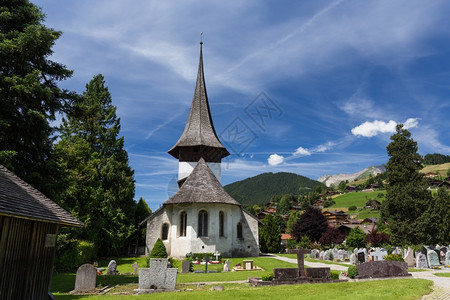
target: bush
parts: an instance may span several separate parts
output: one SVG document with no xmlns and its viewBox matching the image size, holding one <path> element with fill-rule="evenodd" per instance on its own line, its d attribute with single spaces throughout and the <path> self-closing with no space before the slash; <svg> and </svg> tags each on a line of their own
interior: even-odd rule
<svg viewBox="0 0 450 300">
<path fill-rule="evenodd" d="M 289 249 L 293 249 L 297 248 L 297 243 L 295 239 L 288 239 L 286 245 L 287 248 Z"/>
<path fill-rule="evenodd" d="M 77 268 L 83 264 L 87 263 L 91 263 L 96 257 L 96 252 L 95 245 L 91 242 L 82 240 L 72 239 L 68 239 L 68 234 L 62 234 L 57 237 L 55 265 L 55 269 L 58 271 L 67 271 L 72 270 Z"/>
<path fill-rule="evenodd" d="M 304 248 L 308 248 L 311 242 L 310 238 L 306 235 L 303 235 L 300 240 L 299 245 L 300 247 Z"/>
<path fill-rule="evenodd" d="M 352 265 L 348 267 L 348 277 L 354 279 L 358 275 L 358 271 L 356 266 L 354 265 Z"/>
<path fill-rule="evenodd" d="M 384 260 L 389 261 L 397 261 L 404 262 L 404 260 L 402 256 L 403 255 L 397 254 L 390 254 L 385 256 Z"/>
<path fill-rule="evenodd" d="M 160 238 L 158 238 L 150 254 L 150 258 L 167 258 L 168 255 L 167 254 L 166 248 L 164 244 Z"/>
<path fill-rule="evenodd" d="M 352 228 L 349 234 L 346 238 L 346 246 L 352 248 L 360 248 L 365 247 L 365 233 L 358 227 Z"/>
<path fill-rule="evenodd" d="M 340 272 L 335 271 L 331 271 L 330 274 L 331 279 L 336 280 L 340 279 L 339 278 Z"/>
<path fill-rule="evenodd" d="M 204 260 L 204 258 L 208 256 L 210 259 L 211 260 L 215 260 L 215 258 L 214 253 L 187 253 L 186 256 L 186 258 L 190 260 L 194 260 L 198 259 L 200 261 Z"/>
<path fill-rule="evenodd" d="M 358 208 L 357 207 L 353 205 L 349 207 L 348 210 L 350 211 L 354 211 Z"/>
<path fill-rule="evenodd" d="M 263 275 L 262 276 L 262 280 L 265 281 L 272 281 L 273 279 L 273 273 L 268 273 Z"/>
</svg>

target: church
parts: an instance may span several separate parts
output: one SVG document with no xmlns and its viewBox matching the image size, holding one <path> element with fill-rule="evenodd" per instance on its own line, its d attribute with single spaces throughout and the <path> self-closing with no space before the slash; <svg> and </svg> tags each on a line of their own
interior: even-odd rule
<svg viewBox="0 0 450 300">
<path fill-rule="evenodd" d="M 179 258 L 185 257 L 189 253 L 213 253 L 217 251 L 224 257 L 259 256 L 259 239 L 258 226 L 261 222 L 248 212 L 224 190 L 221 184 L 221 160 L 230 154 L 219 140 L 214 128 L 209 105 L 205 83 L 202 50 L 202 43 L 200 43 L 200 55 L 196 85 L 190 111 L 185 128 L 181 136 L 168 153 L 179 161 L 178 174 L 178 190 L 174 195 L 164 202 L 162 206 L 140 224 L 146 223 L 146 254 L 149 254 L 158 238 L 165 244 L 168 256 Z"/>
</svg>

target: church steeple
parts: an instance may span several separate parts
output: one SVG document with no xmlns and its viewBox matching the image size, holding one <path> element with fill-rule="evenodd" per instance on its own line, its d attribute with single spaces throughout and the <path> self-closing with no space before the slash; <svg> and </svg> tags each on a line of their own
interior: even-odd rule
<svg viewBox="0 0 450 300">
<path fill-rule="evenodd" d="M 212 163 L 220 164 L 214 168 L 220 168 L 221 159 L 229 155 L 229 153 L 219 140 L 215 131 L 210 111 L 205 82 L 203 64 L 202 47 L 203 43 L 201 41 L 200 46 L 200 54 L 197 78 L 194 94 L 188 119 L 184 130 L 177 143 L 167 152 L 180 161 L 179 172 L 179 181 L 188 176 L 199 160 L 202 158 L 212 167 Z M 218 173 L 212 169 L 220 181 L 220 170 Z"/>
</svg>

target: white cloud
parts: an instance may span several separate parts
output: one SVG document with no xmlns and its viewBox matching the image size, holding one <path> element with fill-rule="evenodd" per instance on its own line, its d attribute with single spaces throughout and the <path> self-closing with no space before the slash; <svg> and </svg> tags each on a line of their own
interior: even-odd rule
<svg viewBox="0 0 450 300">
<path fill-rule="evenodd" d="M 396 129 L 395 129 L 398 123 L 392 120 L 387 123 L 383 121 L 376 120 L 372 122 L 367 121 L 356 127 L 351 130 L 352 134 L 356 136 L 371 137 L 375 136 L 381 133 L 394 133 Z M 404 123 L 406 129 L 417 127 L 418 123 L 418 118 L 408 118 Z"/>
<path fill-rule="evenodd" d="M 311 155 L 311 152 L 309 150 L 302 147 L 298 147 L 294 153 L 293 155 L 296 156 L 302 155 L 303 156 L 307 156 Z"/>
<path fill-rule="evenodd" d="M 267 159 L 269 164 L 269 165 L 274 166 L 278 165 L 284 162 L 284 157 L 277 154 L 273 154 Z"/>
</svg>

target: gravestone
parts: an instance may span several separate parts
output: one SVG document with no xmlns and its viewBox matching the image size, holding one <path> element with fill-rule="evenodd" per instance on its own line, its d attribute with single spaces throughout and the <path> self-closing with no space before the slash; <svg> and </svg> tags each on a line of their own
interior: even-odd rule
<svg viewBox="0 0 450 300">
<path fill-rule="evenodd" d="M 364 263 L 365 261 L 365 256 L 364 252 L 358 252 L 357 259 L 359 264 L 360 263 Z"/>
<path fill-rule="evenodd" d="M 393 261 L 371 261 L 363 263 L 357 265 L 358 275 L 356 278 L 360 279 L 367 278 L 378 278 L 393 277 L 412 276 L 408 272 L 408 267 L 405 262 Z"/>
<path fill-rule="evenodd" d="M 230 267 L 231 261 L 228 259 L 227 259 L 224 264 L 223 268 L 223 272 L 228 272 L 230 271 Z"/>
<path fill-rule="evenodd" d="M 428 268 L 428 266 L 427 257 L 421 252 L 417 252 L 416 255 L 416 268 Z"/>
<path fill-rule="evenodd" d="M 355 253 L 351 253 L 349 261 L 350 261 L 350 264 L 355 265 L 357 261 L 357 255 L 356 257 Z"/>
<path fill-rule="evenodd" d="M 75 284 L 75 289 L 73 289 L 77 292 L 86 292 L 95 291 L 96 283 L 97 270 L 96 269 L 93 265 L 89 264 L 84 264 L 78 268 L 76 275 Z"/>
<path fill-rule="evenodd" d="M 304 249 L 300 247 L 296 250 L 297 255 L 297 259 L 298 267 L 299 277 L 303 277 L 305 276 L 304 261 L 304 254 L 311 253 L 311 250 L 307 249 Z"/>
<path fill-rule="evenodd" d="M 338 253 L 339 259 L 342 261 L 344 261 L 347 256 L 347 252 L 344 250 L 339 250 Z"/>
<path fill-rule="evenodd" d="M 108 266 L 107 270 L 106 275 L 114 275 L 118 274 L 117 269 L 117 264 L 115 260 L 111 260 L 108 265 Z"/>
<path fill-rule="evenodd" d="M 214 255 L 216 259 L 217 262 L 219 259 L 219 257 L 221 254 L 216 250 L 214 254 Z"/>
<path fill-rule="evenodd" d="M 155 291 L 174 290 L 176 281 L 177 273 L 177 268 L 168 268 L 168 259 L 164 258 L 150 258 L 150 268 L 139 268 L 139 289 L 133 290 L 138 294 L 147 293 Z"/>
<path fill-rule="evenodd" d="M 448 266 L 450 265 L 450 250 L 447 250 L 445 257 L 445 265 Z"/>
<path fill-rule="evenodd" d="M 313 249 L 311 252 L 311 257 L 314 259 L 318 259 L 319 257 L 319 251 L 317 249 Z"/>
<path fill-rule="evenodd" d="M 274 268 L 273 271 L 274 278 L 279 279 L 293 278 L 297 278 L 299 273 L 298 269 L 296 268 Z"/>
<path fill-rule="evenodd" d="M 138 267 L 139 269 L 139 264 L 136 262 L 135 261 L 132 265 L 133 271 L 133 275 L 136 275 L 137 273 Z"/>
<path fill-rule="evenodd" d="M 330 250 L 325 250 L 324 254 L 324 258 L 322 259 L 326 260 L 329 260 L 330 258 Z"/>
<path fill-rule="evenodd" d="M 331 274 L 330 273 L 330 268 L 325 267 L 322 267 L 318 268 L 309 268 L 305 269 L 306 277 L 310 277 L 314 279 L 326 279 L 330 278 Z"/>
<path fill-rule="evenodd" d="M 406 254 L 404 258 L 404 261 L 407 263 L 408 267 L 414 267 L 415 265 L 414 253 L 411 247 L 409 247 Z"/>
<path fill-rule="evenodd" d="M 376 247 L 375 251 L 369 253 L 369 254 L 372 258 L 373 261 L 379 261 L 384 260 L 385 257 L 388 253 L 385 249 Z"/>
<path fill-rule="evenodd" d="M 437 252 L 433 250 L 429 250 L 427 253 L 427 256 L 428 264 L 430 268 L 440 266 L 439 258 Z"/>
<path fill-rule="evenodd" d="M 253 260 L 243 260 L 243 266 L 245 270 L 252 270 L 253 268 Z"/>
<path fill-rule="evenodd" d="M 322 260 L 324 259 L 324 253 L 326 253 L 322 250 L 323 251 L 320 251 L 319 255 L 319 259 Z"/>
<path fill-rule="evenodd" d="M 190 261 L 186 260 L 184 261 L 182 261 L 182 269 L 181 273 L 189 273 L 190 271 Z"/>
</svg>

